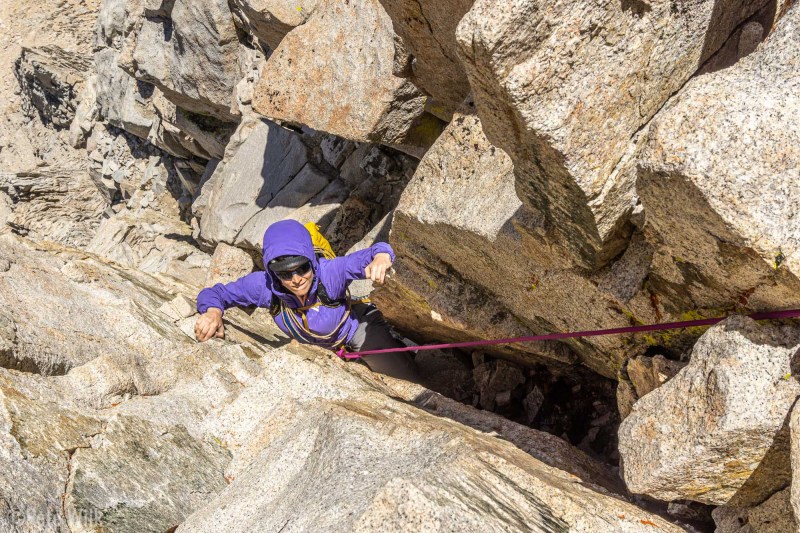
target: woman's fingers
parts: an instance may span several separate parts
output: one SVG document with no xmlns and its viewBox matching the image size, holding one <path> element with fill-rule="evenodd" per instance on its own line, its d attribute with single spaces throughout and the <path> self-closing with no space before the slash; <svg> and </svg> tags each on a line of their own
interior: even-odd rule
<svg viewBox="0 0 800 533">
<path fill-rule="evenodd" d="M 382 284 L 384 283 L 386 268 L 384 265 L 377 265 L 373 270 L 371 278 L 373 282 L 377 282 Z"/>
<path fill-rule="evenodd" d="M 392 265 L 389 254 L 378 254 L 374 260 L 365 268 L 366 279 L 383 284 L 385 281 L 387 272 L 391 267 Z"/>
<path fill-rule="evenodd" d="M 195 333 L 198 341 L 203 342 L 209 339 L 213 336 L 223 337 L 224 335 L 223 324 L 221 320 L 216 320 L 215 317 L 205 315 L 201 315 L 196 322 L 195 327 Z"/>
</svg>

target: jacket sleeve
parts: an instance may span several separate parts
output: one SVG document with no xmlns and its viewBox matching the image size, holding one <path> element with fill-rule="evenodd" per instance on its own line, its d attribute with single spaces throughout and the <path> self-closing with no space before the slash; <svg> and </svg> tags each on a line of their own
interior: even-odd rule
<svg viewBox="0 0 800 533">
<path fill-rule="evenodd" d="M 330 281 L 325 282 L 326 288 L 335 294 L 343 294 L 345 289 L 351 281 L 365 279 L 365 269 L 378 253 L 388 253 L 393 263 L 395 260 L 395 255 L 389 243 L 379 242 L 370 247 L 347 255 L 330 260 L 331 269 L 335 274 Z M 334 286 L 329 287 L 329 283 Z"/>
<path fill-rule="evenodd" d="M 225 310 L 234 306 L 241 306 L 246 307 L 251 306 L 270 307 L 272 293 L 267 284 L 268 280 L 264 271 L 259 271 L 247 275 L 233 282 L 225 284 L 220 283 L 208 288 L 203 289 L 197 296 L 197 311 L 202 314 L 209 308 L 213 307 Z"/>
</svg>

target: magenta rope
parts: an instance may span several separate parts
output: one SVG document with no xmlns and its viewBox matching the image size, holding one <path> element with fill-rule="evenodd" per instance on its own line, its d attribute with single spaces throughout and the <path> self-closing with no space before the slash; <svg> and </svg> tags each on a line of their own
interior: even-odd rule
<svg viewBox="0 0 800 533">
<path fill-rule="evenodd" d="M 596 336 L 676 329 L 689 327 L 713 325 L 729 317 L 698 319 L 686 321 L 634 326 L 597 330 L 557 333 L 520 337 L 452 343 L 447 343 L 372 350 L 348 353 L 343 346 L 336 354 L 343 359 L 356 359 L 366 355 L 397 352 L 432 350 L 450 348 L 463 348 L 537 341 Z M 746 316 L 754 320 L 796 318 L 800 317 L 800 309 L 793 310 L 758 312 Z"/>
</svg>

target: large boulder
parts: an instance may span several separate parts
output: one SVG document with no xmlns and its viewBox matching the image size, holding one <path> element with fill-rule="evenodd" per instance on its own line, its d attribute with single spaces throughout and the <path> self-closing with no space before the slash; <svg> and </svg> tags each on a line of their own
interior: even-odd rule
<svg viewBox="0 0 800 533">
<path fill-rule="evenodd" d="M 193 213 L 199 220 L 195 237 L 211 249 L 220 241 L 252 250 L 260 250 L 264 231 L 271 223 L 287 218 L 318 224 L 337 252 L 341 253 L 357 242 L 395 205 L 416 164 L 411 157 L 391 149 L 368 144 L 358 146 L 350 141 L 304 128 L 301 133 L 282 127 L 270 121 L 248 118 L 242 122 L 226 148 L 223 160 L 214 167 L 210 177 L 201 184 L 199 195 L 192 205 Z"/>
<path fill-rule="evenodd" d="M 653 121 L 639 163 L 637 186 L 646 214 L 645 234 L 657 249 L 649 282 L 683 309 L 716 308 L 744 305 L 754 309 L 788 308 L 800 304 L 800 168 L 794 163 L 800 156 L 800 125 L 795 118 L 800 112 L 800 79 L 800 42 L 795 38 L 800 30 L 800 9 L 795 4 L 776 24 L 774 31 L 759 49 L 729 68 L 691 80 L 680 94 Z"/>
<path fill-rule="evenodd" d="M 166 2 L 153 9 L 146 5 L 136 21 L 135 30 L 127 36 L 117 63 L 129 74 L 137 79 L 155 85 L 175 104 L 189 111 L 215 117 L 223 121 L 235 122 L 238 109 L 234 104 L 234 88 L 241 76 L 238 59 L 240 53 L 237 32 L 228 4 L 225 0 L 215 0 L 208 2 L 193 2 L 186 0 L 177 0 L 173 2 Z"/>
<path fill-rule="evenodd" d="M 267 121 L 258 121 L 251 125 L 242 125 L 248 132 L 244 141 L 235 153 L 210 179 L 203 187 L 203 194 L 208 196 L 200 227 L 204 240 L 234 244 L 243 227 L 258 213 L 266 208 L 275 197 L 309 166 L 310 177 L 317 177 L 317 173 L 310 170 L 307 148 L 297 133 Z M 295 202 L 280 204 L 286 207 L 298 208 L 326 186 L 328 181 L 321 178 L 308 194 L 286 200 Z"/>
<path fill-rule="evenodd" d="M 635 203 L 634 174 L 630 156 L 635 146 L 631 139 L 719 47 L 738 24 L 767 2 L 743 0 L 697 0 L 686 6 L 667 2 L 607 2 L 576 5 L 572 1 L 540 2 L 532 0 L 501 2 L 478 0 L 459 24 L 457 35 L 467 73 L 489 141 L 508 152 L 514 162 L 517 188 L 523 201 L 545 212 L 564 243 L 584 265 L 594 268 L 613 258 L 625 245 L 626 221 Z"/>
<path fill-rule="evenodd" d="M 272 119 L 307 125 L 311 128 L 355 140 L 396 145 L 420 156 L 441 131 L 440 120 L 424 113 L 425 99 L 397 64 L 407 63 L 408 57 L 396 47 L 391 20 L 377 0 L 356 0 L 345 2 L 327 0 L 318 6 L 307 22 L 287 35 L 266 63 L 256 89 L 253 107 L 256 112 Z"/>
<path fill-rule="evenodd" d="M 800 385 L 791 372 L 797 363 L 800 346 L 800 331 L 794 326 L 761 325 L 745 317 L 732 317 L 708 330 L 694 346 L 689 364 L 670 380 L 635 403 L 632 411 L 619 428 L 619 447 L 625 480 L 630 490 L 664 500 L 688 499 L 708 504 L 748 507 L 759 503 L 790 482 L 788 414 L 800 393 Z"/>
<path fill-rule="evenodd" d="M 363 366 L 342 363 L 320 351 L 283 351 L 280 358 L 268 358 L 268 369 L 234 401 L 204 423 L 234 456 L 226 473 L 232 484 L 177 528 L 180 533 L 218 528 L 233 531 L 289 528 L 334 531 L 401 531 L 413 528 L 468 531 L 564 529 L 646 531 L 655 526 L 670 531 L 676 527 L 625 502 L 621 497 L 606 495 L 603 483 L 615 484 L 599 464 L 557 438 L 453 402 L 416 386 L 387 378 L 384 384 L 367 377 Z M 299 507 L 310 511 L 299 514 L 293 511 Z M 401 400 L 387 398 L 386 392 Z"/>
<path fill-rule="evenodd" d="M 255 36 L 273 50 L 277 48 L 282 40 L 292 29 L 305 23 L 321 0 L 231 0 L 230 4 L 236 24 L 249 34 Z"/>
<path fill-rule="evenodd" d="M 566 251 L 556 243 L 542 213 L 523 205 L 516 194 L 512 160 L 487 140 L 474 108 L 466 107 L 455 114 L 451 123 L 421 161 L 394 214 L 390 242 L 398 254 L 397 275 L 372 296 L 390 319 L 415 339 L 459 341 L 522 336 L 558 331 L 587 330 L 629 326 L 634 319 L 640 324 L 660 321 L 654 313 L 650 295 L 641 289 L 649 268 L 647 245 L 637 238 L 612 266 L 594 275 L 577 268 Z M 527 343 L 492 347 L 494 353 L 521 362 L 555 364 L 580 361 L 607 377 L 615 378 L 629 356 L 644 352 L 655 337 L 598 336 L 577 341 Z"/>
<path fill-rule="evenodd" d="M 458 56 L 458 47 L 455 36 L 457 24 L 472 5 L 475 0 L 451 0 L 446 2 L 431 0 L 381 0 L 381 3 L 391 18 L 395 32 L 402 38 L 406 48 L 413 57 L 412 66 L 412 78 L 415 84 L 434 99 L 427 108 L 434 113 L 446 119 L 463 103 L 470 90 L 465 71 Z"/>
<path fill-rule="evenodd" d="M 791 505 L 796 519 L 800 522 L 800 409 L 796 405 L 792 411 L 790 422 L 791 450 L 792 481 L 791 486 Z"/>
</svg>

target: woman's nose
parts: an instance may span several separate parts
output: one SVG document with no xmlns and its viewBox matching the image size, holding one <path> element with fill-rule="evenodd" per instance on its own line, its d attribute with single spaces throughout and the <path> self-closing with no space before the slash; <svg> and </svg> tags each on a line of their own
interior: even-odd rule
<svg viewBox="0 0 800 533">
<path fill-rule="evenodd" d="M 303 283 L 302 282 L 304 278 L 298 274 L 297 273 L 293 273 L 292 279 L 292 283 L 297 284 Z"/>
</svg>

